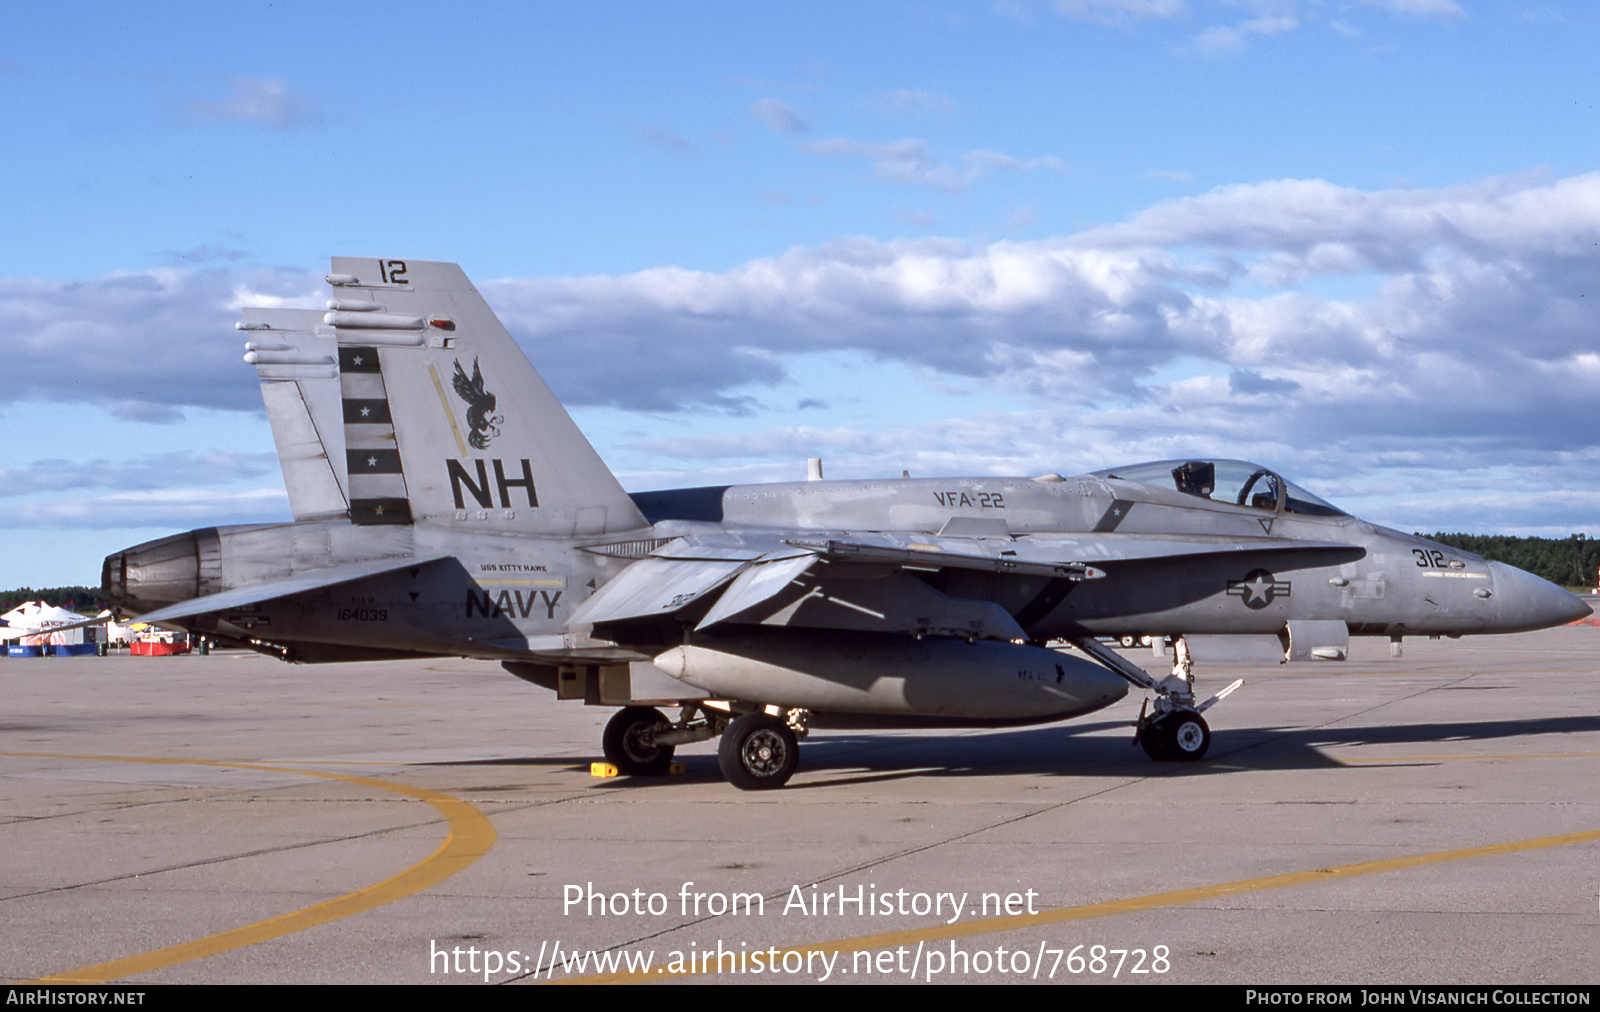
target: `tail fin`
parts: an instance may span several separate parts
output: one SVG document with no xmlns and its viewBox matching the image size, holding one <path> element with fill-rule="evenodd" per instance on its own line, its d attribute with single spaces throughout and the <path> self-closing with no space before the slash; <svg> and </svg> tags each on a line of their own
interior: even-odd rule
<svg viewBox="0 0 1600 1012">
<path fill-rule="evenodd" d="M 328 280 L 336 292 L 323 321 L 336 334 L 351 519 L 357 523 L 401 523 L 420 520 L 474 531 L 573 536 L 608 534 L 648 527 L 648 523 L 459 267 L 448 263 L 335 257 Z"/>
<path fill-rule="evenodd" d="M 256 367 L 294 518 L 298 521 L 331 519 L 348 516 L 344 437 L 336 344 L 332 328 L 323 325 L 323 311 L 285 308 L 244 308 L 244 321 L 236 326 L 250 334 L 244 359 Z"/>
</svg>

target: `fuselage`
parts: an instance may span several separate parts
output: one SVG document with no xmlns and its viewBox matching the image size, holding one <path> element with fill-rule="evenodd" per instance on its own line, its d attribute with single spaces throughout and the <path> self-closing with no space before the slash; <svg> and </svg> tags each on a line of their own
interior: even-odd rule
<svg viewBox="0 0 1600 1012">
<path fill-rule="evenodd" d="M 196 627 L 226 637 L 297 645 L 307 656 L 332 647 L 504 658 L 563 655 L 645 657 L 684 632 L 625 630 L 643 642 L 568 627 L 573 611 L 628 566 L 681 537 L 711 542 L 885 532 L 951 539 L 1036 560 L 1088 563 L 1105 576 L 1077 583 L 1037 576 L 936 568 L 911 576 L 951 599 L 992 602 L 1013 616 L 1031 641 L 1087 635 L 1281 634 L 1291 622 L 1343 622 L 1351 635 L 1454 635 L 1519 631 L 1575 620 L 1589 610 L 1564 590 L 1521 571 L 1347 515 L 1277 479 L 1269 492 L 1254 491 L 1264 470 L 1236 496 L 1202 494 L 1124 478 L 1116 470 L 1075 477 L 911 479 L 796 482 L 638 493 L 632 497 L 651 526 L 602 538 L 564 538 L 465 532 L 427 524 L 362 526 L 336 521 L 205 529 L 135 547 L 106 559 L 106 596 L 125 612 L 143 613 L 171 603 L 349 563 L 385 559 L 429 559 L 426 564 L 300 596 L 243 607 Z M 867 588 L 882 572 L 834 567 L 828 578 Z"/>
</svg>

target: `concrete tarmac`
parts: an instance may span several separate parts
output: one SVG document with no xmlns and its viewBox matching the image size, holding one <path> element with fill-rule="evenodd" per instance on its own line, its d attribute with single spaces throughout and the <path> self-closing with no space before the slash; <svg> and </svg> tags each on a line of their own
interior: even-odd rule
<svg viewBox="0 0 1600 1012">
<path fill-rule="evenodd" d="M 1204 694 L 1243 674 L 1246 686 L 1207 713 L 1216 737 L 1200 764 L 1155 764 L 1129 744 L 1139 696 L 1077 722 L 1005 731 L 813 732 L 788 789 L 741 793 L 719 779 L 713 741 L 682 749 L 683 775 L 644 780 L 592 778 L 607 710 L 560 702 L 488 663 L 464 661 L 294 666 L 252 655 L 0 660 L 0 976 L 10 983 L 49 977 L 148 983 L 482 983 L 589 977 L 649 958 L 648 979 L 759 983 L 1041 982 L 1298 984 L 1594 984 L 1600 944 L 1600 686 L 1595 685 L 1600 627 L 1580 625 L 1526 635 L 1454 641 L 1407 640 L 1397 660 L 1384 640 L 1355 642 L 1351 661 L 1198 671 Z"/>
</svg>

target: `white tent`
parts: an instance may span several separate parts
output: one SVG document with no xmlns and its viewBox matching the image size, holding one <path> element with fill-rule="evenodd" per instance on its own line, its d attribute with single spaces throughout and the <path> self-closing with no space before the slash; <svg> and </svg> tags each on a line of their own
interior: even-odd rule
<svg viewBox="0 0 1600 1012">
<path fill-rule="evenodd" d="M 0 616 L 0 620 L 8 627 L 2 635 L 12 646 L 12 656 L 39 656 L 46 645 L 57 648 L 57 653 L 82 653 L 92 651 L 93 643 L 80 624 L 86 621 L 85 616 L 39 601 L 25 603 Z M 74 625 L 80 627 L 59 631 L 62 627 Z"/>
<path fill-rule="evenodd" d="M 132 623 L 125 624 L 116 622 L 112 617 L 112 612 L 108 609 L 99 613 L 98 618 L 105 620 L 104 627 L 106 631 L 104 641 L 114 646 L 127 646 L 137 632 L 133 627 Z M 140 629 L 147 628 L 141 625 Z"/>
</svg>

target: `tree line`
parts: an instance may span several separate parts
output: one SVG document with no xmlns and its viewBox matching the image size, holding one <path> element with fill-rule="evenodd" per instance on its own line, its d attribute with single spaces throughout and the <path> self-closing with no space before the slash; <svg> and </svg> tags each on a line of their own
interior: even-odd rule
<svg viewBox="0 0 1600 1012">
<path fill-rule="evenodd" d="M 1581 533 L 1575 533 L 1564 539 L 1452 533 L 1436 533 L 1429 535 L 1418 535 L 1486 558 L 1522 569 L 1557 584 L 1573 588 L 1593 588 L 1597 587 L 1597 569 L 1600 565 L 1600 539 L 1592 539 Z"/>
<path fill-rule="evenodd" d="M 46 604 L 89 615 L 97 614 L 103 609 L 101 589 L 97 587 L 69 586 L 65 587 L 41 588 L 22 587 L 0 592 L 0 612 L 5 612 L 31 601 L 42 601 Z"/>
</svg>

